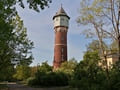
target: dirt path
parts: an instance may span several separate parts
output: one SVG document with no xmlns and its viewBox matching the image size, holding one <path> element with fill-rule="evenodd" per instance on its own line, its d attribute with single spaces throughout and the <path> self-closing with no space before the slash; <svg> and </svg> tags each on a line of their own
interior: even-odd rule
<svg viewBox="0 0 120 90">
<path fill-rule="evenodd" d="M 39 89 L 37 88 L 33 88 L 19 84 L 13 83 L 8 83 L 7 85 L 9 89 L 7 90 L 44 90 L 40 88 Z"/>
<path fill-rule="evenodd" d="M 26 86 L 14 83 L 9 83 L 7 84 L 9 89 L 7 90 L 72 90 L 74 89 L 62 88 L 63 87 L 55 88 L 33 88 Z"/>
</svg>

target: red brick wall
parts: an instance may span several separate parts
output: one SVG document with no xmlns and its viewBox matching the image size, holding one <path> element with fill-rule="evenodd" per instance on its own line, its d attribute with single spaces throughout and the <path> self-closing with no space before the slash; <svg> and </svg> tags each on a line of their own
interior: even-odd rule
<svg viewBox="0 0 120 90">
<path fill-rule="evenodd" d="M 61 63 L 67 60 L 67 28 L 65 27 L 59 27 L 55 28 L 55 38 L 54 51 L 54 60 L 53 65 L 54 69 L 60 67 Z"/>
</svg>

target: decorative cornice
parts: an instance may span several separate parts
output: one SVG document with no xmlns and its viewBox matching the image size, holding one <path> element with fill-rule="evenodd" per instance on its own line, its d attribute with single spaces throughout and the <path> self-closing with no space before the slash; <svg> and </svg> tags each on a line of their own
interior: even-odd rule
<svg viewBox="0 0 120 90">
<path fill-rule="evenodd" d="M 66 29 L 54 29 L 55 32 L 68 32 L 68 30 Z"/>
<path fill-rule="evenodd" d="M 56 46 L 59 45 L 68 46 L 65 44 L 55 44 Z"/>
</svg>

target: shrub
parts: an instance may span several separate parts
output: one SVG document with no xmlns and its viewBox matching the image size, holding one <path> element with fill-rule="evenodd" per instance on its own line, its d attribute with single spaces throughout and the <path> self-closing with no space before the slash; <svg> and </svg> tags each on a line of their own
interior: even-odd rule
<svg viewBox="0 0 120 90">
<path fill-rule="evenodd" d="M 29 77 L 27 80 L 27 84 L 31 86 L 32 86 L 33 80 L 36 78 L 34 77 Z"/>
<path fill-rule="evenodd" d="M 40 86 L 45 87 L 43 86 L 47 87 L 46 86 L 48 87 L 55 86 L 64 86 L 68 85 L 68 76 L 65 74 L 61 72 L 51 72 L 47 73 L 43 72 L 37 72 L 35 76 L 35 78 L 32 78 L 28 80 L 28 85 L 33 86 Z"/>
</svg>

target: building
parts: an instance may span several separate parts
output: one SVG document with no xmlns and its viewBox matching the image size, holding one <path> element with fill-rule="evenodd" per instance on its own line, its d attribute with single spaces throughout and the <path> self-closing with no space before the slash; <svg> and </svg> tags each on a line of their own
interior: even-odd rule
<svg viewBox="0 0 120 90">
<path fill-rule="evenodd" d="M 101 55 L 101 60 L 103 61 L 99 62 L 99 65 L 103 67 L 104 68 L 106 68 L 106 63 L 108 68 L 108 69 L 112 68 L 112 65 L 116 63 L 118 61 L 119 55 L 116 50 L 116 52 L 107 51 L 107 53 L 105 53 L 105 57 L 102 57 Z M 106 56 L 106 60 L 105 62 L 105 58 Z M 106 51 L 105 50 L 105 52 L 106 52 Z"/>
<path fill-rule="evenodd" d="M 119 57 L 119 54 L 115 53 L 110 53 L 112 54 L 107 55 L 107 64 L 110 69 L 111 67 L 111 66 L 117 62 Z"/>
<path fill-rule="evenodd" d="M 64 10 L 62 6 L 61 7 L 58 11 L 53 17 L 54 25 L 55 38 L 54 49 L 54 54 L 53 67 L 54 69 L 59 68 L 62 62 L 67 61 L 67 35 L 69 24 L 69 20 L 70 18 Z"/>
</svg>

